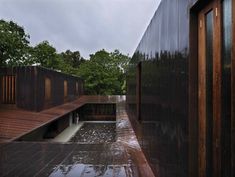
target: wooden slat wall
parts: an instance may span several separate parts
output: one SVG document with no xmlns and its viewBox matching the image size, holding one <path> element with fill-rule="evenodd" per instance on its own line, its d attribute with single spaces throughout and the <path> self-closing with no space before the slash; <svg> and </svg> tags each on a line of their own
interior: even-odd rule
<svg viewBox="0 0 235 177">
<path fill-rule="evenodd" d="M 2 76 L 2 103 L 7 104 L 15 104 L 15 100 L 16 88 L 16 76 L 10 75 L 5 75 L 7 76 Z"/>
<path fill-rule="evenodd" d="M 75 100 L 79 96 L 83 95 L 83 82 L 81 78 L 76 77 L 58 72 L 44 68 L 40 67 L 28 66 L 23 67 L 0 68 L 0 104 L 15 104 L 19 108 L 23 109 L 37 112 L 46 109 L 68 102 Z M 50 78 L 51 84 L 46 83 L 49 87 L 45 91 L 45 78 Z M 64 80 L 66 83 L 64 88 Z M 76 82 L 79 84 L 76 86 Z M 63 96 L 65 92 L 65 97 Z"/>
</svg>

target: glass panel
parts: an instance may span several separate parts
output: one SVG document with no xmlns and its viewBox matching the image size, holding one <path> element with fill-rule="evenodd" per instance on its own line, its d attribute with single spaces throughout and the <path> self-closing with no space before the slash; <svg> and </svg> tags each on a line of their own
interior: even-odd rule
<svg viewBox="0 0 235 177">
<path fill-rule="evenodd" d="M 207 118 L 206 123 L 207 128 L 206 137 L 206 169 L 207 177 L 210 177 L 212 173 L 212 162 L 213 149 L 212 145 L 213 135 L 213 126 L 212 128 L 213 122 L 213 11 L 210 11 L 210 12 L 206 14 L 206 120 Z"/>
<path fill-rule="evenodd" d="M 232 21 L 232 14 L 231 16 L 232 9 L 231 0 L 224 0 L 222 5 L 223 7 L 223 12 L 222 16 L 223 22 L 223 28 L 222 26 L 223 31 L 222 52 L 222 164 L 222 176 L 224 177 L 231 176 L 231 140 L 231 126 L 230 128 L 231 122 L 231 42 L 232 44 L 231 37 L 232 39 L 231 33 L 232 25 L 231 27 Z"/>
</svg>

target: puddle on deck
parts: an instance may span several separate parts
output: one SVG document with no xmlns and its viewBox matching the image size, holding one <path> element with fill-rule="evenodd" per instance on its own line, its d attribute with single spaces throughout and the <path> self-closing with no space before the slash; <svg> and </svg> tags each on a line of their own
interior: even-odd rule
<svg viewBox="0 0 235 177">
<path fill-rule="evenodd" d="M 74 177 L 78 176 L 85 177 L 138 177 L 139 173 L 137 168 L 134 164 L 133 159 L 131 159 L 130 155 L 127 151 L 126 147 L 124 147 L 123 143 L 120 143 L 120 140 L 117 135 L 117 128 L 123 128 L 125 127 L 120 127 L 121 125 L 115 121 L 86 121 L 82 126 L 69 141 L 71 144 L 79 143 L 72 153 L 60 164 L 49 170 L 49 173 L 43 173 L 50 177 L 64 177 L 62 176 L 70 177 Z M 84 146 L 84 149 L 79 149 Z"/>
<path fill-rule="evenodd" d="M 100 166 L 87 165 L 87 166 L 83 164 L 75 164 L 77 165 L 63 167 L 65 166 L 60 166 L 60 168 L 57 168 L 54 172 L 49 175 L 49 177 L 58 177 L 69 176 L 73 177 L 77 176 L 88 177 L 126 177 L 130 176 L 127 173 L 127 167 L 123 166 L 111 166 L 113 165 L 106 166 L 98 165 Z"/>
<path fill-rule="evenodd" d="M 88 122 L 84 123 L 84 124 L 69 141 L 69 142 L 82 143 L 90 144 L 107 143 L 115 142 L 116 140 L 116 123 L 105 121 L 107 122 L 94 123 Z"/>
</svg>

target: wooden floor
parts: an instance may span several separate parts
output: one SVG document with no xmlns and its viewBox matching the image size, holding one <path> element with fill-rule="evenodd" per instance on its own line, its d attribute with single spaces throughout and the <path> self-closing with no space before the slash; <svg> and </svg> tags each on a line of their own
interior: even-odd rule
<svg viewBox="0 0 235 177">
<path fill-rule="evenodd" d="M 13 140 L 36 129 L 49 123 L 61 117 L 62 116 L 67 114 L 86 104 L 91 103 L 116 103 L 123 98 L 121 97 L 123 96 L 83 96 L 74 101 L 39 112 L 35 112 L 27 111 L 12 107 L 13 106 L 2 106 L 2 108 L 0 104 L 0 142 L 12 141 Z"/>
<path fill-rule="evenodd" d="M 66 143 L 40 142 L 6 142 L 0 143 L 0 176 L 36 176 L 40 177 L 45 176 L 79 176 L 83 177 L 92 176 L 128 177 L 155 177 L 140 147 L 125 109 L 125 102 L 123 97 L 83 97 L 71 103 L 35 114 L 35 123 L 27 124 L 25 131 L 29 131 L 30 127 L 35 127 L 39 124 L 45 124 L 55 118 L 55 114 L 61 115 L 86 103 L 116 103 L 116 141 L 111 143 L 92 144 Z M 34 115 L 30 111 L 26 118 L 21 118 L 19 123 L 30 122 L 30 115 Z M 46 115 L 44 122 L 36 116 Z M 5 110 L 5 116 L 6 114 L 10 115 L 9 111 Z M 0 115 L 4 115 L 4 111 L 2 110 Z M 14 118 L 13 112 L 21 110 L 15 110 L 11 112 Z M 17 127 L 17 123 L 13 123 L 11 124 Z M 24 111 L 20 113 L 26 115 Z"/>
</svg>

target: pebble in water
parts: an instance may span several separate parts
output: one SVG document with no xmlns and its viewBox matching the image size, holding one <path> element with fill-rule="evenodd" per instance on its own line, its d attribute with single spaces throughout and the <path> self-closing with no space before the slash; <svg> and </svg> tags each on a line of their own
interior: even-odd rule
<svg viewBox="0 0 235 177">
<path fill-rule="evenodd" d="M 116 140 L 116 123 L 85 123 L 81 129 L 70 139 L 70 143 L 71 142 L 93 143 L 102 143 L 115 142 Z"/>
</svg>

